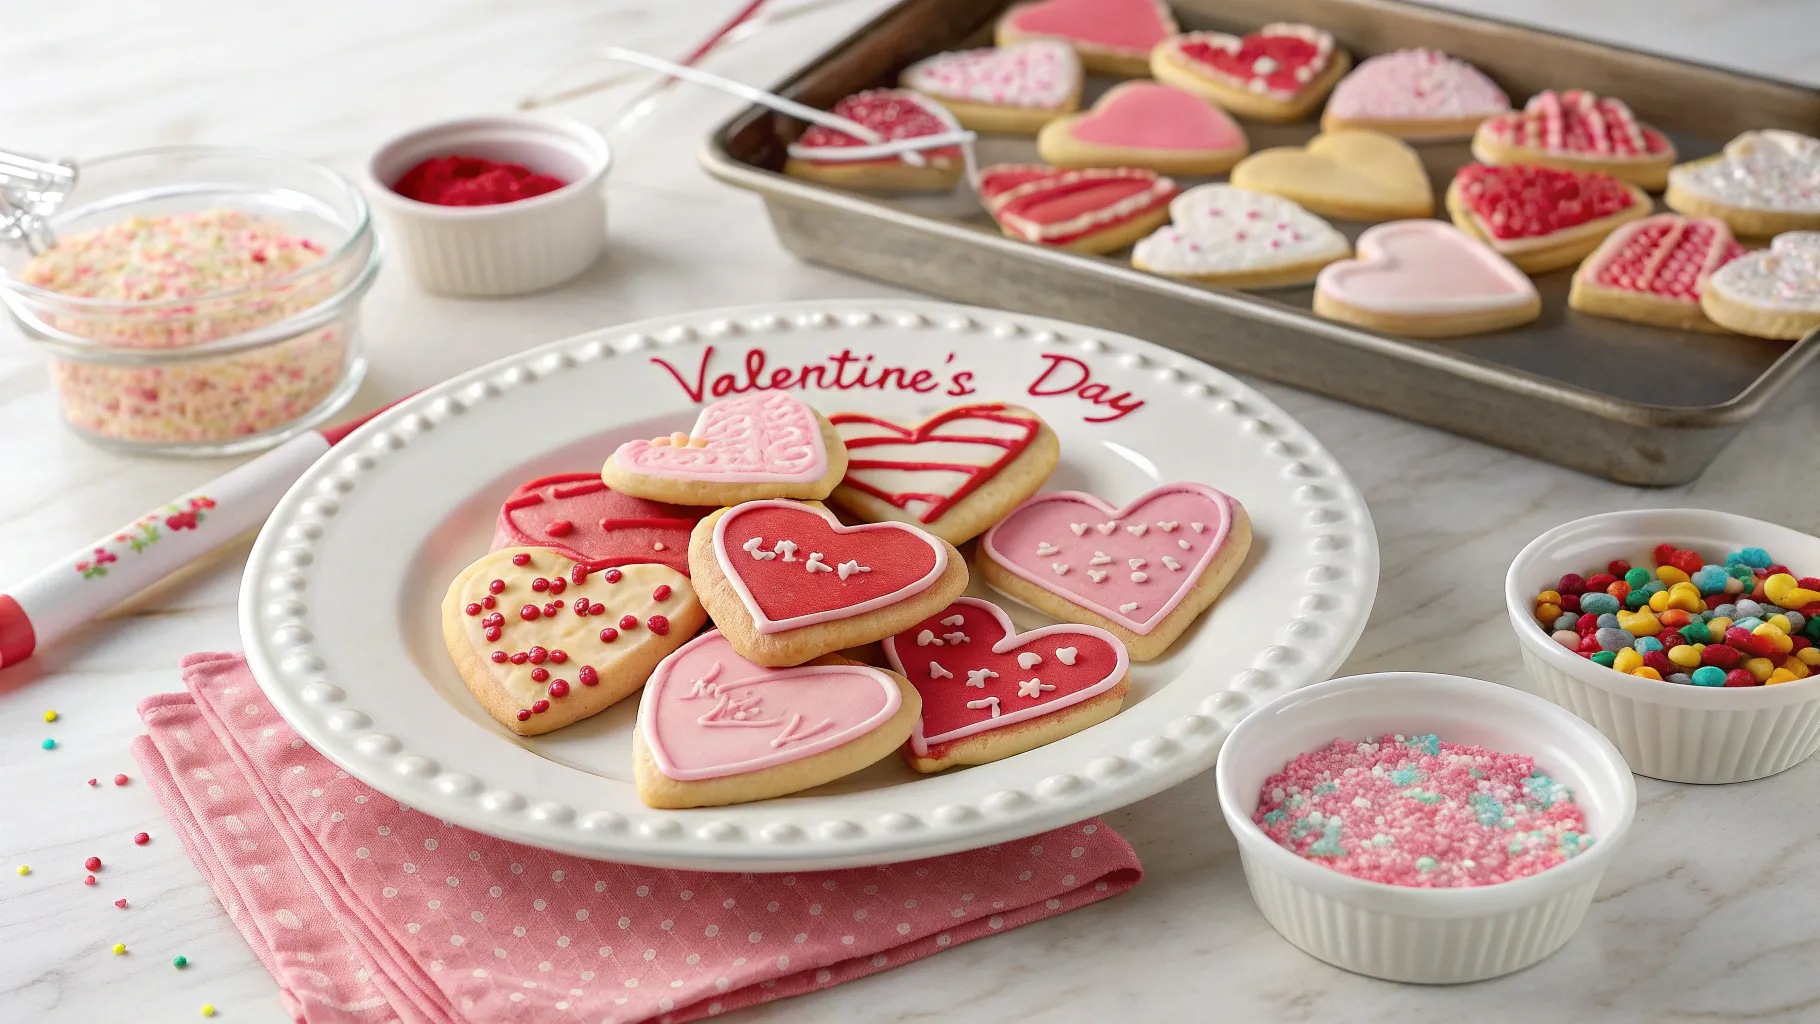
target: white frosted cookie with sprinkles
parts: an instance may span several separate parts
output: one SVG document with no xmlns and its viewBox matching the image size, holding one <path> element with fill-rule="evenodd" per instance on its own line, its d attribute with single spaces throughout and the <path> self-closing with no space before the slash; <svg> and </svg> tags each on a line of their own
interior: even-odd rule
<svg viewBox="0 0 1820 1024">
<path fill-rule="evenodd" d="M 1778 235 L 1769 249 L 1749 252 L 1720 267 L 1711 277 L 1701 295 L 1701 305 L 1707 316 L 1722 326 L 1741 333 L 1770 339 L 1797 340 L 1820 326 L 1820 232 L 1806 231 Z"/>
<path fill-rule="evenodd" d="M 1796 230 L 1820 230 L 1820 139 L 1784 130 L 1749 131 L 1732 140 L 1719 155 L 1676 166 L 1670 171 L 1665 203 L 1676 211 L 1693 216 L 1711 216 L 1724 221 L 1736 235 L 1759 238 Z"/>
<path fill-rule="evenodd" d="M 1133 265 L 1138 269 L 1209 284 L 1241 288 L 1277 287 L 1310 282 L 1325 265 L 1350 254 L 1350 243 L 1337 229 L 1287 198 L 1221 184 L 1208 184 L 1188 190 L 1170 204 L 1172 222 L 1139 242 L 1133 250 Z"/>
</svg>

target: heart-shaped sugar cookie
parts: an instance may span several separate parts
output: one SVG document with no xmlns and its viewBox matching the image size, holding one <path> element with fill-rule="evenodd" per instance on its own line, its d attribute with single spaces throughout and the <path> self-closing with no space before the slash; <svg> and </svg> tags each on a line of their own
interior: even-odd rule
<svg viewBox="0 0 1820 1024">
<path fill-rule="evenodd" d="M 1708 280 L 1701 297 L 1702 308 L 1713 321 L 1732 330 L 1765 338 L 1795 340 L 1820 327 L 1820 232 L 1802 231 L 1778 235 L 1769 249 L 1747 252 L 1719 268 Z"/>
<path fill-rule="evenodd" d="M 1675 214 L 1660 214 L 1622 225 L 1612 232 L 1575 272 L 1569 302 L 1571 307 L 1582 312 L 1679 329 L 1720 330 L 1702 312 L 1699 300 L 1708 278 L 1720 267 L 1746 252 L 1722 221 L 1712 218 L 1690 218 Z"/>
<path fill-rule="evenodd" d="M 1473 136 L 1472 156 L 1486 164 L 1531 163 L 1571 170 L 1603 172 L 1653 191 L 1663 188 L 1675 156 L 1674 146 L 1661 131 L 1639 122 L 1624 101 L 1578 89 L 1561 91 L 1548 90 L 1531 97 L 1523 110 L 1495 116 L 1482 122 Z"/>
<path fill-rule="evenodd" d="M 1075 48 L 1087 70 L 1110 74 L 1140 75 L 1146 72 L 1146 62 L 1153 48 L 1177 31 L 1177 26 L 1164 0 L 1042 0 L 1013 7 L 997 23 L 996 44 L 1004 48 L 1029 39 L 1061 40 Z"/>
<path fill-rule="evenodd" d="M 1509 111 L 1509 98 L 1493 81 L 1469 63 L 1430 49 L 1408 49 L 1379 54 L 1362 62 L 1336 86 L 1324 110 L 1322 130 L 1371 129 L 1406 139 L 1435 140 L 1470 136 L 1481 121 Z"/>
<path fill-rule="evenodd" d="M 1341 219 L 1369 221 L 1428 216 L 1433 210 L 1433 190 L 1418 154 L 1401 140 L 1370 130 L 1318 134 L 1304 147 L 1279 147 L 1255 153 L 1234 167 L 1229 181 L 1237 187 L 1285 196 L 1318 215 Z"/>
<path fill-rule="evenodd" d="M 964 597 L 918 624 L 884 641 L 885 653 L 893 668 L 912 682 L 923 698 L 922 714 L 910 737 L 909 750 L 918 769 L 937 770 L 955 763 L 981 763 L 1027 750 L 1103 719 L 1117 709 L 1118 694 L 1103 714 L 1065 729 L 1010 729 L 1024 723 L 1055 722 L 1057 714 L 1104 696 L 1127 680 L 1129 661 L 1124 645 L 1107 630 L 1064 623 L 1017 634 L 1008 616 L 991 602 Z M 958 741 L 995 732 L 1002 741 L 983 750 L 955 751 L 951 746 Z"/>
<path fill-rule="evenodd" d="M 1359 237 L 1357 258 L 1329 264 L 1317 277 L 1315 310 L 1319 315 L 1416 337 L 1444 337 L 1498 329 L 1533 320 L 1540 310 L 1540 300 L 1529 278 L 1490 248 L 1446 223 L 1427 220 L 1413 220 L 1375 226 Z"/>
<path fill-rule="evenodd" d="M 1233 287 L 1269 287 L 1310 281 L 1321 267 L 1350 253 L 1350 242 L 1332 226 L 1284 197 L 1211 183 L 1188 190 L 1171 203 L 1172 223 L 1139 242 L 1133 252 L 1133 266 L 1152 272 Z"/>
<path fill-rule="evenodd" d="M 1664 201 L 1673 209 L 1691 215 L 1716 217 L 1726 222 L 1735 234 L 1751 237 L 1767 237 L 1788 231 L 1820 229 L 1820 139 L 1788 131 L 1772 130 L 1746 132 L 1731 141 L 1719 155 L 1672 168 Z"/>
<path fill-rule="evenodd" d="M 687 552 L 690 530 L 708 509 L 657 502 L 618 493 L 607 487 L 597 473 L 548 476 L 521 485 L 505 500 L 497 520 L 492 548 L 542 546 L 595 568 L 638 562 L 659 562 L 687 575 Z"/>
<path fill-rule="evenodd" d="M 501 723 L 520 735 L 542 734 L 594 714 L 638 689 L 655 666 L 696 632 L 706 619 L 687 576 L 661 564 L 635 564 L 595 571 L 546 548 L 505 548 L 486 554 L 462 571 L 451 584 L 442 606 L 444 642 L 474 697 Z"/>
<path fill-rule="evenodd" d="M 845 451 L 827 421 L 795 395 L 780 391 L 757 391 L 713 402 L 702 410 L 692 431 L 649 440 L 639 439 L 623 443 L 606 462 L 602 480 L 619 492 L 678 504 L 708 505 L 775 496 L 824 498 L 845 471 Z"/>
<path fill-rule="evenodd" d="M 786 174 L 851 188 L 948 190 L 959 180 L 964 158 L 958 144 L 917 150 L 914 155 L 822 125 L 811 125 L 787 150 Z M 942 104 L 908 89 L 875 89 L 852 94 L 838 101 L 830 112 L 871 130 L 885 143 L 960 131 L 961 125 Z"/>
<path fill-rule="evenodd" d="M 981 172 L 980 196 L 1009 237 L 1086 252 L 1108 252 L 1123 247 L 1152 229 L 1166 217 L 1169 201 L 1180 192 L 1174 181 L 1144 168 L 1093 168 L 1065 170 L 1044 165 L 996 165 Z"/>
<path fill-rule="evenodd" d="M 1299 120 L 1314 108 L 1350 66 L 1347 52 L 1336 47 L 1333 35 L 1322 29 L 1301 23 L 1273 23 L 1242 37 L 1215 32 L 1192 32 L 1170 38 L 1152 52 L 1150 65 L 1153 75 L 1161 81 L 1182 87 L 1243 116 L 1275 121 Z"/>
<path fill-rule="evenodd" d="M 1492 166 L 1471 163 L 1458 171 L 1446 195 L 1446 205 L 1457 227 L 1488 244 L 1527 273 L 1539 273 L 1579 263 L 1618 225 L 1646 216 L 1652 207 L 1648 196 L 1638 187 L 1605 174 L 1529 165 Z"/>
<path fill-rule="evenodd" d="M 1044 127 L 1038 138 L 1039 150 L 1046 161 L 1061 167 L 1142 167 L 1168 174 L 1212 174 L 1226 170 L 1246 153 L 1249 145 L 1240 127 L 1222 110 L 1179 88 L 1154 82 L 1129 82 L 1110 89 L 1086 112 L 1057 119 Z"/>
<path fill-rule="evenodd" d="M 941 53 L 913 64 L 900 75 L 901 85 L 937 100 L 953 113 L 961 126 L 980 131 L 1009 132 L 1034 131 L 1056 115 L 1077 109 L 1082 85 L 1081 62 L 1070 45 L 1056 40 L 1033 40 L 1008 47 Z"/>
</svg>

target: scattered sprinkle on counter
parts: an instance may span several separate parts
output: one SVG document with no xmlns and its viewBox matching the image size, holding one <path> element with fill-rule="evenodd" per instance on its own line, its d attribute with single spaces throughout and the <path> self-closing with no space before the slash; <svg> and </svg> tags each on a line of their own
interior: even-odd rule
<svg viewBox="0 0 1820 1024">
<path fill-rule="evenodd" d="M 48 751 L 54 749 L 57 745 L 57 741 L 52 738 L 47 738 L 41 741 L 41 748 Z"/>
<path fill-rule="evenodd" d="M 186 956 L 178 955 L 172 961 L 174 967 L 181 969 L 187 967 L 189 962 Z"/>
<path fill-rule="evenodd" d="M 139 832 L 133 836 L 133 842 L 137 845 L 147 845 L 150 841 L 150 837 L 148 833 L 144 832 Z"/>
<path fill-rule="evenodd" d="M 124 774 L 117 774 L 113 779 L 113 783 L 117 786 L 126 786 L 130 780 L 128 776 Z"/>
<path fill-rule="evenodd" d="M 46 710 L 43 714 L 43 720 L 46 722 L 54 722 L 58 720 L 59 716 L 58 712 L 54 710 Z"/>
<path fill-rule="evenodd" d="M 112 953 L 117 956 L 123 955 L 127 952 L 127 948 L 124 943 L 115 943 L 111 948 Z"/>
<path fill-rule="evenodd" d="M 1253 820 L 1278 844 L 1304 858 L 1364 880 L 1411 887 L 1458 888 L 1497 884 L 1533 875 L 1574 857 L 1594 844 L 1570 790 L 1536 768 L 1533 758 L 1442 741 L 1435 735 L 1388 735 L 1362 741 L 1335 739 L 1330 746 L 1298 756 L 1265 782 Z"/>
<path fill-rule="evenodd" d="M 101 869 L 103 863 L 99 857 L 91 856 L 85 860 L 84 865 L 87 870 L 92 872 Z"/>
<path fill-rule="evenodd" d="M 213 1004 L 205 1003 L 200 1008 L 200 1014 L 204 1017 L 212 1017 L 216 1015 L 216 1009 Z"/>
<path fill-rule="evenodd" d="M 21 876 L 30 875 L 31 869 L 29 865 L 20 864 L 16 869 L 16 873 Z"/>
</svg>

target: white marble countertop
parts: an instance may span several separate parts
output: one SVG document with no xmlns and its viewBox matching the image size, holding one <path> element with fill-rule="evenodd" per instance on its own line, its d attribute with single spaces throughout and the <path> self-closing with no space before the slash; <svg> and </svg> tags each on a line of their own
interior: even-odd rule
<svg viewBox="0 0 1820 1024">
<path fill-rule="evenodd" d="M 1639 780 L 1639 825 L 1577 937 L 1552 959 L 1515 977 L 1440 990 L 1376 982 L 1325 967 L 1279 940 L 1253 908 L 1207 775 L 1108 817 L 1141 854 L 1149 876 L 1123 897 L 845 986 L 747 1013 L 745 1020 L 1009 1021 L 1106 1018 L 1260 1020 L 1812 1020 L 1820 1016 L 1820 760 L 1766 781 L 1714 790 Z M 0 11 L 0 144 L 32 153 L 94 155 L 154 144 L 209 142 L 269 145 L 323 160 L 351 175 L 380 139 L 414 123 L 506 107 L 551 69 L 607 42 L 679 54 L 736 5 L 735 0 L 467 3 L 323 1 L 307 4 L 93 0 Z M 0 858 L 0 1020 L 186 1020 L 207 1000 L 236 1023 L 285 1020 L 272 984 L 173 839 L 134 851 L 127 837 L 144 828 L 169 836 L 146 787 L 85 787 L 87 777 L 137 772 L 126 753 L 141 696 L 179 688 L 175 662 L 187 651 L 232 649 L 242 542 L 0 678 Z M 1262 387 L 1332 447 L 1371 502 L 1383 548 L 1382 588 L 1372 622 L 1345 670 L 1432 669 L 1518 684 L 1522 677 L 1498 591 L 1509 558 L 1543 528 L 1594 511 L 1632 506 L 1706 505 L 1819 531 L 1820 403 L 1808 381 L 1734 443 L 1698 484 L 1666 491 L 1632 490 L 1280 386 Z M 623 136 L 611 186 L 613 252 L 575 283 L 533 298 L 471 302 L 426 296 L 395 266 L 364 305 L 373 369 L 357 403 L 362 409 L 529 344 L 648 315 L 751 301 L 892 294 L 891 288 L 798 263 L 777 245 L 756 198 L 715 185 L 695 167 L 693 149 L 733 101 L 691 94 Z M 124 459 L 91 449 L 59 428 L 41 357 L 0 330 L 0 436 L 12 438 L 0 483 L 0 580 L 8 581 L 223 470 L 226 464 Z M 1810 0 L 1452 0 L 1452 5 L 1820 84 L 1820 9 Z M 713 60 L 716 70 L 767 83 L 883 3 L 854 0 L 821 8 Z M 108 890 L 129 896 L 140 911 L 123 915 L 70 872 L 91 852 L 109 859 Z M 576 115 L 602 117 L 617 104 L 613 94 L 577 105 Z M 31 880 L 11 876 L 18 862 L 41 867 Z M 141 952 L 124 959 L 107 953 L 117 940 Z M 52 730 L 39 717 L 53 706 L 65 716 Z M 180 973 L 168 961 L 181 951 L 193 965 Z"/>
</svg>

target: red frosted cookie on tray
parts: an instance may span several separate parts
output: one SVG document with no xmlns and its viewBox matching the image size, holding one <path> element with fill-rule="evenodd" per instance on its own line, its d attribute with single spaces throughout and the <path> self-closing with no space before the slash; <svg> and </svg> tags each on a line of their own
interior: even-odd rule
<svg viewBox="0 0 1820 1024">
<path fill-rule="evenodd" d="M 1167 174 L 1214 174 L 1226 171 L 1247 154 L 1250 145 L 1242 129 L 1221 109 L 1184 90 L 1154 82 L 1128 82 L 1110 89 L 1086 112 L 1061 117 L 1047 124 L 1038 135 L 1038 151 L 1047 162 L 1062 167 L 1141 167 Z"/>
<path fill-rule="evenodd" d="M 1251 543 L 1251 524 L 1238 501 L 1205 484 L 1186 482 L 1159 486 L 1119 509 L 1091 494 L 1070 491 L 1040 494 L 1016 508 L 981 538 L 976 565 L 991 587 L 1059 619 L 1103 628 L 1123 641 L 1132 659 L 1145 662 L 1161 656 L 1184 630 L 1217 599 L 1244 560 Z"/>
<path fill-rule="evenodd" d="M 1622 224 L 1648 215 L 1652 205 L 1641 188 L 1607 175 L 1531 165 L 1489 166 L 1471 163 L 1457 173 L 1446 194 L 1446 204 L 1455 225 L 1472 237 L 1479 238 L 1527 273 L 1540 273 L 1577 263 L 1594 250 L 1611 231 Z"/>
<path fill-rule="evenodd" d="M 690 530 L 709 509 L 658 502 L 614 492 L 595 473 L 546 476 L 519 486 L 501 506 L 491 548 L 543 546 L 593 568 L 644 562 L 664 564 L 684 574 L 688 573 L 687 552 Z"/>
<path fill-rule="evenodd" d="M 1156 79 L 1187 90 L 1239 115 L 1274 122 L 1298 121 L 1312 112 L 1350 67 L 1350 57 L 1326 30 L 1300 23 L 1273 23 L 1242 37 L 1215 32 L 1193 32 L 1171 38 L 1152 51 L 1149 68 Z"/>
<path fill-rule="evenodd" d="M 822 125 L 812 125 L 788 147 L 785 174 L 845 188 L 920 191 L 946 191 L 953 188 L 962 174 L 964 162 L 959 145 L 933 147 L 910 154 L 887 144 L 900 140 L 957 132 L 962 128 L 952 113 L 936 101 L 909 90 L 879 89 L 857 93 L 842 99 L 829 111 L 876 133 L 883 142 L 874 143 Z"/>
<path fill-rule="evenodd" d="M 1062 624 L 1016 633 L 1008 616 L 993 603 L 962 597 L 948 607 L 883 642 L 891 667 L 910 681 L 922 696 L 922 712 L 905 749 L 906 760 L 919 772 L 936 772 L 958 764 L 983 764 L 1038 747 L 1108 719 L 1118 712 L 1129 687 L 1129 660 L 1124 645 L 1108 631 L 1093 626 Z"/>
<path fill-rule="evenodd" d="M 1128 246 L 1168 221 L 1170 201 L 1181 191 L 1173 180 L 1144 168 L 1093 168 L 1069 170 L 1042 165 L 1008 164 L 987 167 L 981 174 L 979 193 L 1006 236 L 1086 253 L 1106 253 Z"/>
<path fill-rule="evenodd" d="M 1087 71 L 1140 77 L 1148 73 L 1148 59 L 1153 48 L 1179 29 L 1164 0 L 1040 0 L 1013 7 L 997 22 L 996 45 L 1008 47 L 1029 39 L 1061 40 L 1074 47 Z"/>
<path fill-rule="evenodd" d="M 1674 146 L 1661 131 L 1639 122 L 1624 101 L 1577 89 L 1560 92 L 1548 90 L 1531 97 L 1523 110 L 1491 117 L 1480 124 L 1473 137 L 1472 154 L 1486 164 L 1521 163 L 1608 174 L 1651 191 L 1663 190 L 1677 155 Z"/>
<path fill-rule="evenodd" d="M 1724 331 L 1703 313 L 1699 295 L 1715 270 L 1746 253 L 1723 222 L 1715 218 L 1690 218 L 1675 214 L 1660 214 L 1629 223 L 1612 232 L 1595 252 L 1583 262 L 1573 278 L 1569 307 L 1595 315 L 1687 330 Z"/>
</svg>

